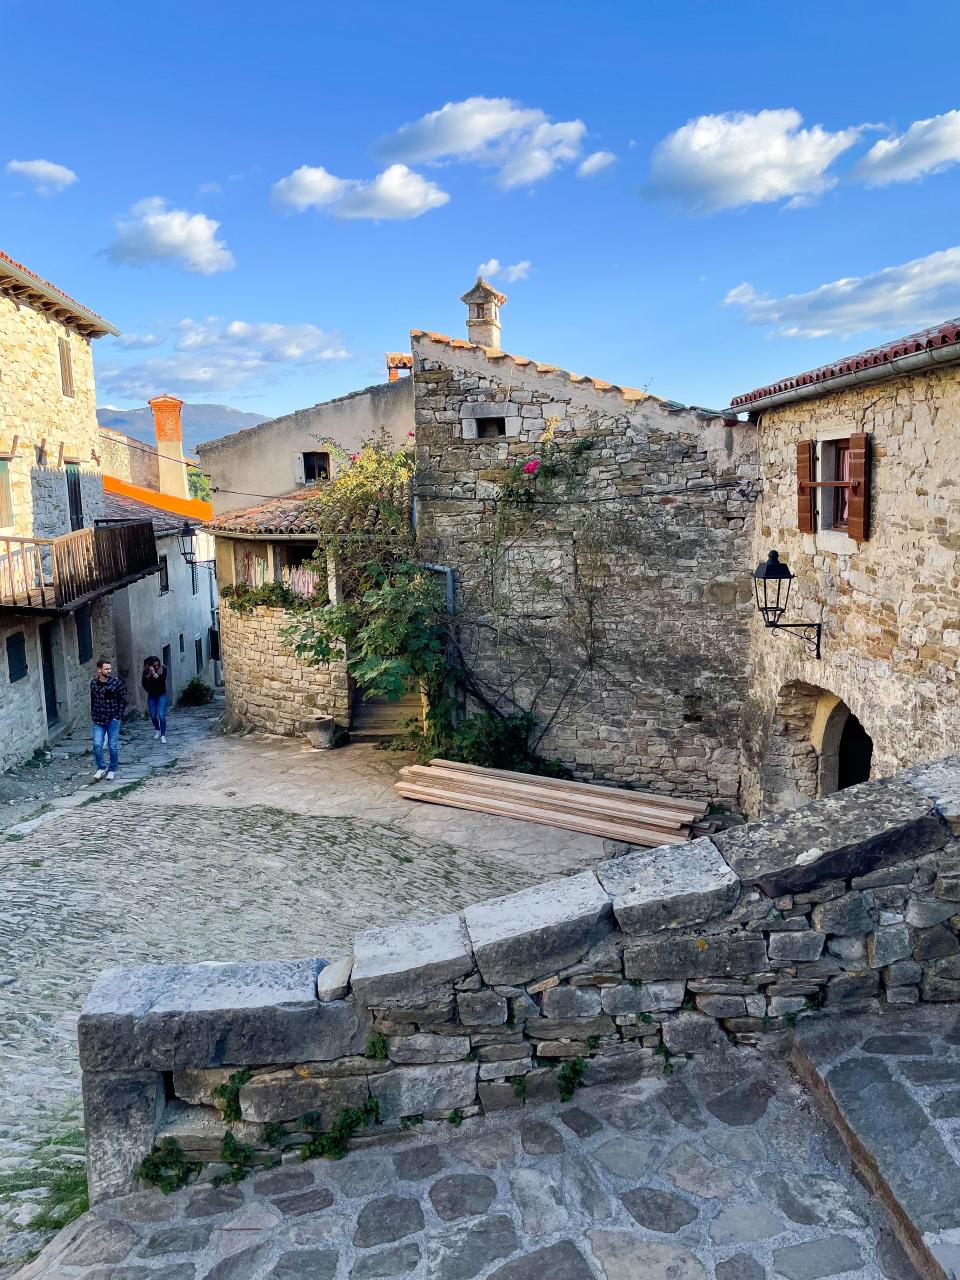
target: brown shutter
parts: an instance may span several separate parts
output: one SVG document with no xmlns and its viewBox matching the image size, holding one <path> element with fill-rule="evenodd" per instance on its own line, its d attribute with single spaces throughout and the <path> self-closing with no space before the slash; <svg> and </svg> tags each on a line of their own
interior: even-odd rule
<svg viewBox="0 0 960 1280">
<path fill-rule="evenodd" d="M 869 537 L 871 485 L 871 461 L 870 436 L 864 432 L 850 435 L 849 442 L 849 477 L 851 484 L 849 495 L 847 532 L 850 537 L 860 543 Z"/>
<path fill-rule="evenodd" d="M 68 341 L 59 337 L 58 341 L 62 388 L 63 394 L 69 397 L 73 397 L 75 393 L 73 375 L 71 353 Z"/>
<path fill-rule="evenodd" d="M 814 529 L 814 491 L 808 487 L 814 480 L 814 453 L 815 445 L 813 441 L 802 441 L 797 444 L 797 526 L 801 533 L 812 533 Z"/>
</svg>

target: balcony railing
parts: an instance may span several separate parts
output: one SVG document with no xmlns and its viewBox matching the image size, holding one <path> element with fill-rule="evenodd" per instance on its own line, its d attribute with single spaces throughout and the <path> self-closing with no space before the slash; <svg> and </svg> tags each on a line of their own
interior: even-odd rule
<svg viewBox="0 0 960 1280">
<path fill-rule="evenodd" d="M 0 608 L 46 612 L 68 611 L 156 571 L 158 562 L 153 526 L 150 520 L 110 526 L 97 526 L 52 539 L 31 539 L 0 536 Z"/>
</svg>

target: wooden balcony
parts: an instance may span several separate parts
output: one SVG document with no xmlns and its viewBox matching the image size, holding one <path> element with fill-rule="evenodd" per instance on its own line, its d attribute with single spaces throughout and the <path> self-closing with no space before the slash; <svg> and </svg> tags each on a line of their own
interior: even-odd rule
<svg viewBox="0 0 960 1280">
<path fill-rule="evenodd" d="M 159 568 L 153 526 L 149 520 L 110 526 L 97 526 L 52 539 L 32 539 L 0 536 L 0 611 L 51 613 L 69 612 L 98 597 L 110 593 L 154 572 Z"/>
</svg>

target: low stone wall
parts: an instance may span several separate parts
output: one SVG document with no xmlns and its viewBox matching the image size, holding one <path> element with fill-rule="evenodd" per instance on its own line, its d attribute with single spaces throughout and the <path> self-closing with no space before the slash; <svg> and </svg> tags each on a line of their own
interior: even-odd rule
<svg viewBox="0 0 960 1280">
<path fill-rule="evenodd" d="M 674 1060 L 786 1030 L 797 1020 L 866 1008 L 960 999 L 960 761 L 960 756 L 850 789 L 798 810 L 683 845 L 629 852 L 582 872 L 427 921 L 411 921 L 358 934 L 352 954 L 328 965 L 318 958 L 252 965 L 202 965 L 110 970 L 99 978 L 79 1022 L 91 1200 L 124 1192 L 139 1161 L 160 1137 L 175 1137 L 190 1160 L 217 1162 L 226 1131 L 255 1147 L 259 1161 L 331 1128 L 344 1112 L 377 1102 L 381 1127 L 368 1141 L 427 1119 L 449 1119 L 566 1095 L 578 1086 L 615 1082 L 669 1069 Z"/>
<path fill-rule="evenodd" d="M 221 646 L 225 685 L 225 717 L 228 725 L 258 729 L 277 734 L 295 736 L 301 733 L 302 721 L 328 716 L 345 727 L 350 724 L 350 689 L 345 663 L 337 663 L 309 666 L 299 660 L 281 636 L 282 629 L 290 624 L 290 617 L 283 609 L 259 607 L 247 613 L 237 613 L 225 602 L 220 610 Z"/>
</svg>

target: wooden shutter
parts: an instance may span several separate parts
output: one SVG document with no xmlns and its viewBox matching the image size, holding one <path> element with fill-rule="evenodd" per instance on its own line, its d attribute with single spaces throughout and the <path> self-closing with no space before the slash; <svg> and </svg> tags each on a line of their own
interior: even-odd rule
<svg viewBox="0 0 960 1280">
<path fill-rule="evenodd" d="M 870 435 L 863 433 L 850 435 L 849 442 L 849 478 L 851 485 L 849 496 L 847 530 L 849 536 L 860 543 L 869 537 L 871 486 L 871 460 Z"/>
<path fill-rule="evenodd" d="M 58 341 L 62 388 L 63 394 L 69 397 L 73 397 L 75 393 L 73 376 L 71 351 L 68 341 L 59 337 Z"/>
<path fill-rule="evenodd" d="M 814 459 L 815 442 L 811 441 L 802 441 L 797 443 L 797 527 L 801 533 L 812 533 L 814 529 L 814 490 L 808 486 L 814 481 L 815 464 Z"/>
</svg>

